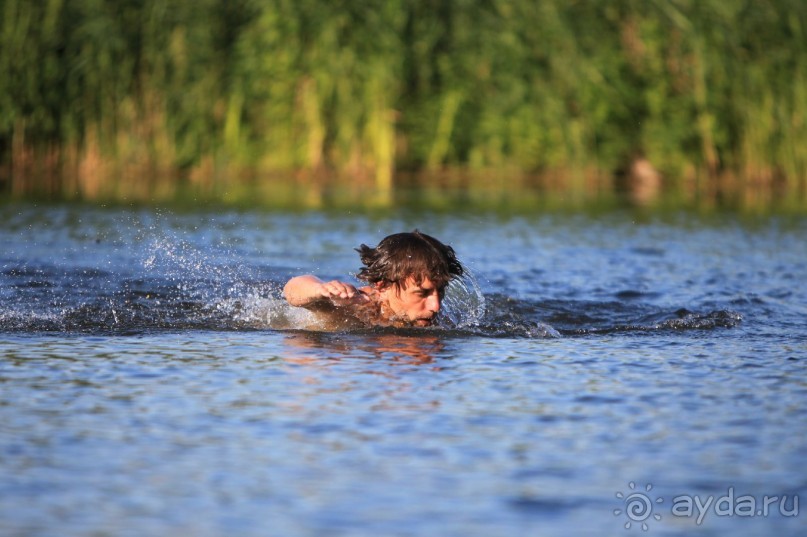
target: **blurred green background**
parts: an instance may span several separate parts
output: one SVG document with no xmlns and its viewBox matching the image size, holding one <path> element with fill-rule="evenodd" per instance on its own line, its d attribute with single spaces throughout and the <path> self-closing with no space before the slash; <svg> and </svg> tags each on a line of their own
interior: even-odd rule
<svg viewBox="0 0 807 537">
<path fill-rule="evenodd" d="M 133 202 L 203 201 L 284 207 L 373 206 L 407 203 L 449 208 L 455 205 L 533 207 L 631 203 L 646 206 L 807 213 L 807 2 L 800 0 L 373 0 L 358 1 L 247 0 L 0 0 L 0 197 Z"/>
</svg>

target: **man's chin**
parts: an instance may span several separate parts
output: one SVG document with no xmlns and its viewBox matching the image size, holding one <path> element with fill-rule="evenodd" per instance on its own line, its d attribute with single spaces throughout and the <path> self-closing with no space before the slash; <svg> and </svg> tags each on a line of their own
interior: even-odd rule
<svg viewBox="0 0 807 537">
<path fill-rule="evenodd" d="M 416 326 L 421 327 L 427 327 L 432 325 L 433 323 L 433 319 L 418 319 L 412 323 Z"/>
</svg>

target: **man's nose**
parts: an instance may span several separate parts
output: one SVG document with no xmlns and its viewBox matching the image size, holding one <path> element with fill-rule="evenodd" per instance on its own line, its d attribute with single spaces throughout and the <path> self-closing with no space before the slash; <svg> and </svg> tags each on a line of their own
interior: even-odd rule
<svg viewBox="0 0 807 537">
<path fill-rule="evenodd" d="M 427 302 L 427 309 L 435 313 L 439 311 L 441 303 L 439 296 L 435 294 L 428 297 Z"/>
</svg>

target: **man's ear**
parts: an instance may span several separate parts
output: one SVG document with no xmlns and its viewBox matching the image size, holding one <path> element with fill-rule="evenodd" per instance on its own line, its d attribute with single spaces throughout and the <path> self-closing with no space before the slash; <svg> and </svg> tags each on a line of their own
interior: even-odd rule
<svg viewBox="0 0 807 537">
<path fill-rule="evenodd" d="M 375 288 L 377 292 L 382 293 L 386 293 L 391 291 L 395 292 L 396 296 L 400 296 L 400 289 L 396 283 L 392 282 L 385 281 L 375 282 Z"/>
<path fill-rule="evenodd" d="M 376 290 L 380 292 L 384 290 L 392 284 L 388 282 L 384 281 L 378 281 L 373 284 Z"/>
</svg>

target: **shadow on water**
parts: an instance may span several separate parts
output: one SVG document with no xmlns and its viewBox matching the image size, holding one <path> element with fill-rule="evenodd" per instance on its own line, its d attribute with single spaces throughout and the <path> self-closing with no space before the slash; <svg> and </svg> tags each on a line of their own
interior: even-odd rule
<svg viewBox="0 0 807 537">
<path fill-rule="evenodd" d="M 316 330 L 316 317 L 306 310 L 289 307 L 280 296 L 281 280 L 228 279 L 213 266 L 202 268 L 210 275 L 196 278 L 186 275 L 180 278 L 168 273 L 121 279 L 111 272 L 95 269 L 66 270 L 50 266 L 4 268 L 2 294 L 5 303 L 0 311 L 0 331 L 30 333 L 134 334 L 158 331 L 207 330 L 218 331 L 256 330 Z M 683 308 L 669 310 L 630 299 L 606 302 L 567 300 L 517 300 L 502 294 L 484 295 L 471 277 L 449 287 L 437 327 L 426 329 L 387 329 L 371 328 L 354 331 L 370 335 L 473 336 L 504 338 L 545 338 L 632 332 L 640 333 L 664 331 L 703 330 L 735 327 L 741 320 L 741 314 L 729 310 L 693 311 Z"/>
<path fill-rule="evenodd" d="M 213 331 L 316 330 L 316 318 L 306 310 L 289 307 L 281 297 L 281 288 L 293 267 L 268 265 L 254 259 L 234 241 L 224 249 L 208 238 L 210 227 L 199 226 L 198 216 L 166 220 L 157 213 L 129 214 L 130 220 L 120 227 L 103 212 L 94 221 L 81 223 L 82 214 L 61 210 L 20 212 L 10 224 L 12 233 L 23 233 L 16 253 L 10 248 L 0 260 L 0 332 L 33 333 L 130 334 L 159 331 L 208 330 Z M 486 283 L 494 287 L 484 292 L 472 274 L 449 285 L 437 326 L 411 332 L 420 336 L 516 338 L 548 338 L 630 333 L 636 334 L 733 328 L 741 322 L 742 315 L 762 306 L 724 301 L 664 303 L 657 293 L 636 292 L 629 287 L 596 301 L 601 294 L 588 295 L 589 300 L 540 296 L 513 298 L 514 290 L 495 279 Z M 665 262 L 665 251 L 649 243 L 627 250 L 625 255 L 652 256 L 654 261 Z M 26 239 L 30 229 L 39 229 L 38 236 L 48 232 L 47 240 Z M 364 329 L 364 334 L 389 334 L 390 330 Z M 218 224 L 225 227 L 242 225 L 238 218 Z M 286 248 L 299 249 L 297 243 Z M 411 331 L 397 330 L 405 336 Z M 67 243 L 59 250 L 54 245 Z"/>
<path fill-rule="evenodd" d="M 621 332 L 652 332 L 668 330 L 698 330 L 735 327 L 743 318 L 739 313 L 726 309 L 706 311 L 691 311 L 685 308 L 679 308 L 671 311 L 652 305 L 631 300 L 601 302 L 597 301 L 559 300 L 550 300 L 537 302 L 523 301 L 516 301 L 504 296 L 490 297 L 488 302 L 493 310 L 490 315 L 491 330 L 498 326 L 523 326 L 526 320 L 536 317 L 554 328 L 558 334 L 567 335 L 607 334 Z"/>
</svg>

